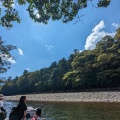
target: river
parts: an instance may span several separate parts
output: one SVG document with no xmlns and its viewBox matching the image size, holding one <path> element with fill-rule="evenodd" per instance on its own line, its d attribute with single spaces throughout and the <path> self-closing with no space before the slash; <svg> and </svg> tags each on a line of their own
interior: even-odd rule
<svg viewBox="0 0 120 120">
<path fill-rule="evenodd" d="M 42 116 L 48 118 L 50 119 L 48 120 L 120 120 L 120 103 L 81 103 L 50 103 L 32 102 L 28 102 L 27 105 L 35 108 L 41 108 L 42 110 Z M 16 106 L 17 102 L 7 101 L 6 102 L 5 100 L 4 105 L 7 110 L 8 115 L 10 111 L 13 106 Z"/>
</svg>

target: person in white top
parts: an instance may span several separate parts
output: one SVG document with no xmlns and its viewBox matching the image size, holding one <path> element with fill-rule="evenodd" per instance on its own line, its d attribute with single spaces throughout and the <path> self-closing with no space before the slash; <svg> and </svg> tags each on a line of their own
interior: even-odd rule
<svg viewBox="0 0 120 120">
<path fill-rule="evenodd" d="M 0 97 L 0 108 L 3 107 L 3 103 Z"/>
<path fill-rule="evenodd" d="M 3 96 L 4 95 L 0 94 L 0 114 L 3 114 L 4 117 L 6 117 L 6 111 L 3 106 Z M 1 120 L 1 119 L 0 118 L 0 120 Z"/>
<path fill-rule="evenodd" d="M 3 106 L 3 96 L 4 95 L 0 94 L 0 111 Z"/>
<path fill-rule="evenodd" d="M 4 95 L 0 94 L 0 120 L 5 120 L 7 113 L 6 115 L 6 111 L 3 107 L 3 96 Z"/>
</svg>

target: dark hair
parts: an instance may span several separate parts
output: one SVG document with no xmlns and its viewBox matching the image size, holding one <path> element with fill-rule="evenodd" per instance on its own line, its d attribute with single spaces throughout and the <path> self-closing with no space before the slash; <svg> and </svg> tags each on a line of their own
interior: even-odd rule
<svg viewBox="0 0 120 120">
<path fill-rule="evenodd" d="M 36 112 L 36 116 L 37 114 L 40 118 L 41 116 L 41 112 L 42 110 L 38 108 Z"/>
<path fill-rule="evenodd" d="M 24 102 L 24 101 L 26 98 L 26 96 L 21 96 L 20 101 L 19 99 L 19 103 Z"/>
</svg>

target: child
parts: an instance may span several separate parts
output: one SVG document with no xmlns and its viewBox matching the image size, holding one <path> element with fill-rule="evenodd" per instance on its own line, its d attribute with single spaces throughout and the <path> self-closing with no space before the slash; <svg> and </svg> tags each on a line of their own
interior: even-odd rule
<svg viewBox="0 0 120 120">
<path fill-rule="evenodd" d="M 34 114 L 32 119 L 30 120 L 39 120 L 41 116 L 41 109 L 37 109 Z"/>
</svg>

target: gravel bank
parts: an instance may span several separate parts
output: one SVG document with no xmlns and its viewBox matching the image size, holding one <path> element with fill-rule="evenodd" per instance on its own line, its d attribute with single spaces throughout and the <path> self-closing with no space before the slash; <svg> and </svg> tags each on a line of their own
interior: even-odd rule
<svg viewBox="0 0 120 120">
<path fill-rule="evenodd" d="M 78 92 L 74 93 L 57 93 L 41 94 L 30 94 L 25 96 L 27 96 L 27 100 L 29 101 L 33 101 L 48 102 L 120 102 L 120 92 Z M 14 96 L 5 96 L 5 100 L 10 100 L 14 101 L 15 100 L 19 100 L 19 99 L 21 95 L 16 95 Z"/>
</svg>

